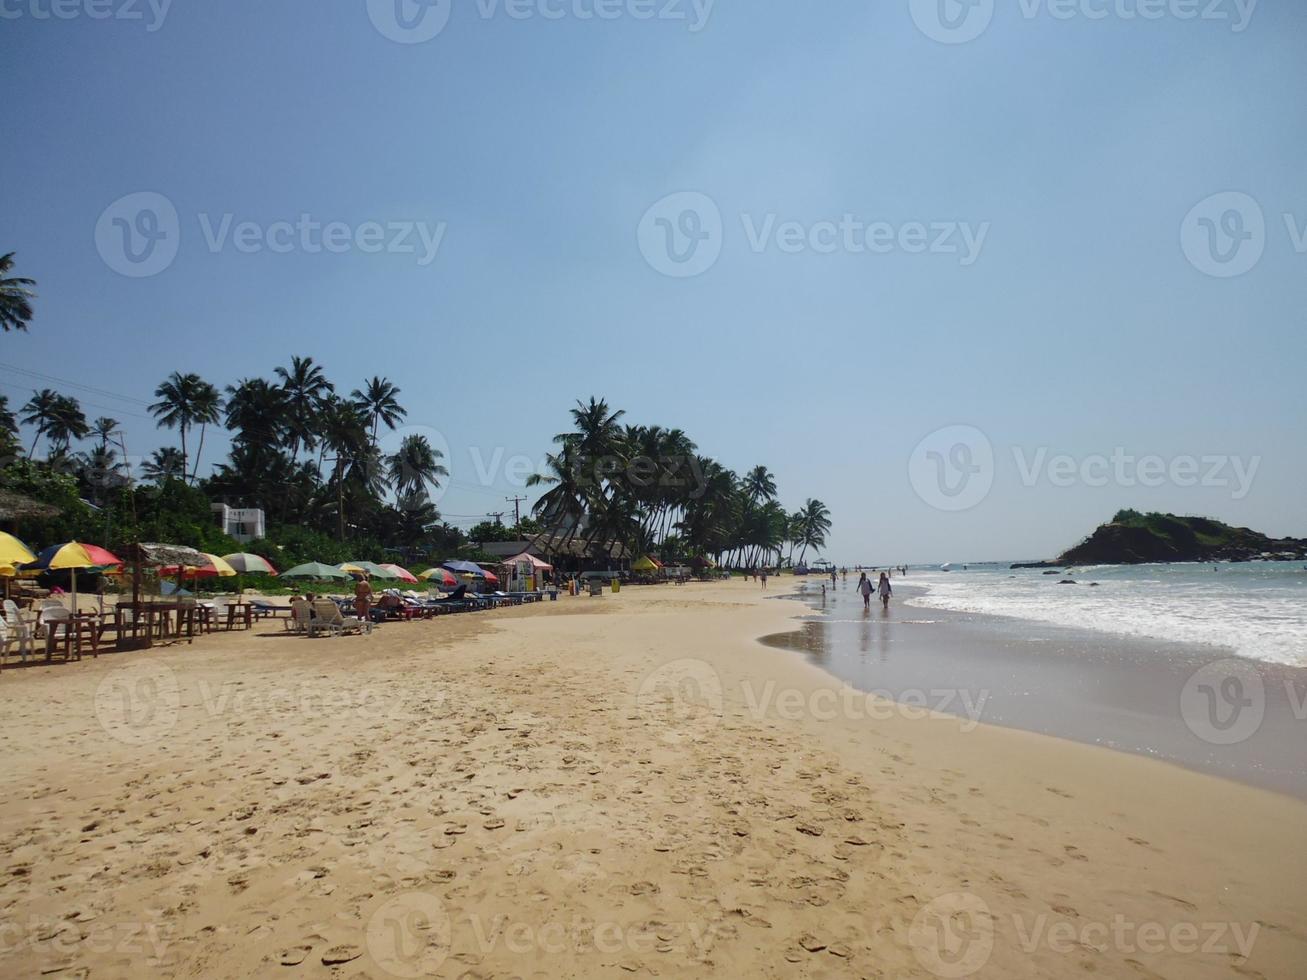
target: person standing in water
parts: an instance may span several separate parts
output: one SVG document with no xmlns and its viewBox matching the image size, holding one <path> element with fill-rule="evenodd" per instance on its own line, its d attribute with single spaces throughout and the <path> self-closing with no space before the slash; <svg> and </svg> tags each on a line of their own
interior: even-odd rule
<svg viewBox="0 0 1307 980">
<path fill-rule="evenodd" d="M 837 581 L 837 574 L 836 570 L 833 566 L 830 573 L 831 581 L 831 586 L 833 590 L 836 587 Z"/>
<path fill-rule="evenodd" d="M 873 591 L 872 585 L 865 572 L 863 572 L 857 584 L 857 590 L 862 596 L 864 600 L 864 609 L 869 609 L 870 598 Z"/>
<path fill-rule="evenodd" d="M 878 592 L 882 602 L 883 607 L 887 609 L 889 600 L 892 595 L 892 588 L 889 578 L 886 573 L 882 572 L 880 576 L 878 587 Z"/>
</svg>

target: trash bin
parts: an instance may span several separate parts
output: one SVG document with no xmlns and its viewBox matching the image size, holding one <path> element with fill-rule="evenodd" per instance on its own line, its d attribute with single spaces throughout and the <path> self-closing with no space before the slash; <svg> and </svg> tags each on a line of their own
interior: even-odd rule
<svg viewBox="0 0 1307 980">
<path fill-rule="evenodd" d="M 590 597 L 603 596 L 603 585 L 601 580 L 597 579 L 592 579 L 589 584 L 589 593 Z"/>
<path fill-rule="evenodd" d="M 621 584 L 619 578 L 613 578 L 611 581 L 611 590 L 613 594 L 619 593 L 621 589 Z"/>
</svg>

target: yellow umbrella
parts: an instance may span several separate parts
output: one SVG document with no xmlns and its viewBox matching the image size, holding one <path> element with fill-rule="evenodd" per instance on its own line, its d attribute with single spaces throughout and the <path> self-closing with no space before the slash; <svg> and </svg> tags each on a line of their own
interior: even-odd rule
<svg viewBox="0 0 1307 980">
<path fill-rule="evenodd" d="M 0 563 L 13 566 L 36 561 L 36 555 L 21 541 L 8 533 L 0 532 Z"/>
</svg>

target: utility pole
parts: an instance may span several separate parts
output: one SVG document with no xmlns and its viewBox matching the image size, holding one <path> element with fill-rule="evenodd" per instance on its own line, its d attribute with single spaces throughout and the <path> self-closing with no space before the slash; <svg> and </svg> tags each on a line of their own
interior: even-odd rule
<svg viewBox="0 0 1307 980">
<path fill-rule="evenodd" d="M 505 513 L 505 512 L 492 513 L 485 515 L 489 518 L 493 518 L 496 524 L 502 526 L 502 519 Z"/>
<path fill-rule="evenodd" d="M 520 525 L 520 504 L 528 499 L 527 497 L 523 496 L 506 497 L 505 499 L 513 504 L 515 509 L 515 526 Z"/>
</svg>

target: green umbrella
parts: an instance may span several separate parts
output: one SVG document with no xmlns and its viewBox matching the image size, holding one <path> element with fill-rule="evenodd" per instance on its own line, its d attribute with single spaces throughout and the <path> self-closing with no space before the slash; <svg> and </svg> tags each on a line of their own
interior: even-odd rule
<svg viewBox="0 0 1307 980">
<path fill-rule="evenodd" d="M 371 577 L 381 579 L 399 579 L 399 575 L 379 564 L 367 561 L 348 561 L 337 567 L 343 570 L 349 570 L 360 569 L 367 572 Z"/>
<path fill-rule="evenodd" d="M 352 577 L 335 566 L 314 562 L 298 566 L 282 573 L 281 578 L 328 579 L 347 580 Z"/>
</svg>

